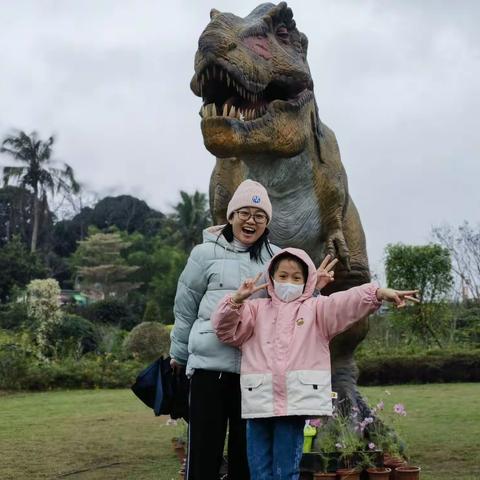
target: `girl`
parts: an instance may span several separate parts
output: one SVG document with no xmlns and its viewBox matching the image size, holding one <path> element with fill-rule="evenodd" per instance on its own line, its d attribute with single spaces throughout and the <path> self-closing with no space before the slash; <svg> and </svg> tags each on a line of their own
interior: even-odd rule
<svg viewBox="0 0 480 480">
<path fill-rule="evenodd" d="M 269 282 L 259 286 L 255 285 L 260 276 L 244 281 L 238 290 L 223 299 L 212 316 L 212 323 L 219 338 L 224 343 L 242 348 L 241 377 L 242 417 L 247 419 L 247 449 L 251 480 L 297 480 L 302 451 L 305 416 L 332 415 L 329 343 L 331 339 L 365 316 L 379 308 L 382 300 L 394 302 L 400 307 L 405 306 L 405 299 L 415 300 L 415 291 L 400 291 L 380 288 L 370 283 L 325 297 L 311 297 L 317 281 L 317 273 L 311 258 L 302 250 L 288 247 L 273 258 L 268 269 Z M 270 298 L 245 301 L 249 296 L 266 287 Z"/>
</svg>

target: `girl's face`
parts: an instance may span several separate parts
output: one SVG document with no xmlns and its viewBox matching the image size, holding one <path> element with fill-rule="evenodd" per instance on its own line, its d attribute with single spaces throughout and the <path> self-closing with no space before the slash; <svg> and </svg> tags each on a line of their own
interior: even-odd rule
<svg viewBox="0 0 480 480">
<path fill-rule="evenodd" d="M 277 268 L 273 276 L 274 280 L 279 283 L 289 283 L 299 285 L 306 283 L 304 278 L 301 264 L 294 260 L 290 259 L 282 259 L 278 264 Z"/>
<path fill-rule="evenodd" d="M 248 245 L 253 245 L 262 235 L 265 231 L 268 222 L 268 218 L 262 209 L 251 207 L 243 207 L 233 212 L 231 217 L 228 221 L 232 226 L 233 234 L 236 239 L 242 243 Z"/>
</svg>

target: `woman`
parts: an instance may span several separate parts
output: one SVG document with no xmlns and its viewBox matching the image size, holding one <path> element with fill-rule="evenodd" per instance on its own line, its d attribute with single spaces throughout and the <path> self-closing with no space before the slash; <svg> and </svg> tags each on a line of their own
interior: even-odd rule
<svg viewBox="0 0 480 480">
<path fill-rule="evenodd" d="M 228 480 L 249 480 L 246 451 L 245 423 L 241 418 L 241 399 L 239 379 L 241 355 L 238 349 L 221 343 L 217 338 L 209 318 L 220 300 L 229 292 L 234 293 L 244 280 L 264 271 L 265 265 L 279 249 L 269 243 L 267 226 L 272 217 L 272 207 L 266 190 L 261 184 L 248 179 L 239 185 L 227 207 L 228 225 L 212 227 L 204 231 L 204 242 L 193 249 L 186 266 L 179 279 L 174 307 L 175 323 L 171 337 L 172 366 L 186 365 L 187 376 L 191 376 L 190 393 L 189 445 L 187 464 L 187 480 L 218 480 L 228 423 Z"/>
</svg>

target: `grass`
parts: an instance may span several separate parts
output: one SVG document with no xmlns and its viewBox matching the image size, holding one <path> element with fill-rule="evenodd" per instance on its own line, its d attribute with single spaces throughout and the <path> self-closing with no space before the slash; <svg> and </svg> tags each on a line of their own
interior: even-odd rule
<svg viewBox="0 0 480 480">
<path fill-rule="evenodd" d="M 38 393 L 6 394 L 0 395 L 0 476 L 2 480 L 42 479 L 93 480 L 127 479 L 136 480 L 178 480 L 179 463 L 171 445 L 171 437 L 182 435 L 183 426 L 166 426 L 166 417 L 157 417 L 127 390 L 78 390 Z M 402 418 L 399 427 L 408 444 L 413 463 L 422 465 L 422 480 L 480 480 L 480 414 L 477 406 L 480 393 L 480 384 L 437 384 L 416 386 L 388 386 L 391 396 L 386 397 L 385 388 L 379 387 L 362 388 L 362 393 L 373 403 L 381 399 L 404 404 L 409 414 Z"/>
</svg>

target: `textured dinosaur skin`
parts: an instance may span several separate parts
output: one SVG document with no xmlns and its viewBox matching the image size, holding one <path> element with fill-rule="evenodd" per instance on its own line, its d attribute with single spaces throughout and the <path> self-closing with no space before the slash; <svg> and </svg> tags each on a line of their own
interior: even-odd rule
<svg viewBox="0 0 480 480">
<path fill-rule="evenodd" d="M 210 200 L 213 219 L 218 224 L 224 223 L 227 204 L 239 183 L 247 178 L 259 181 L 267 188 L 273 207 L 273 216 L 270 226 L 272 242 L 278 245 L 303 248 L 318 265 L 327 252 L 342 260 L 336 267 L 335 281 L 323 293 L 327 294 L 367 282 L 370 278 L 364 232 L 356 209 L 349 195 L 347 179 L 334 133 L 320 121 L 313 91 L 313 83 L 306 57 L 308 44 L 306 36 L 297 30 L 291 9 L 283 2 L 278 5 L 263 3 L 244 18 L 214 10 L 210 14 L 211 20 L 199 38 L 198 50 L 195 57 L 195 73 L 191 81 L 191 91 L 203 99 L 201 127 L 206 148 L 217 158 L 210 184 Z M 363 405 L 356 389 L 357 373 L 352 353 L 366 335 L 369 321 L 365 319 L 334 339 L 331 346 L 334 389 L 359 407 Z"/>
</svg>

